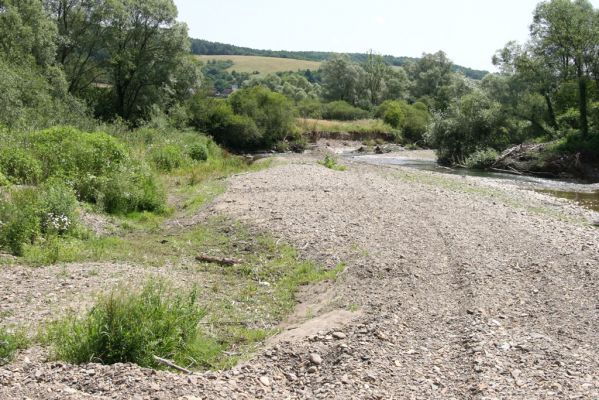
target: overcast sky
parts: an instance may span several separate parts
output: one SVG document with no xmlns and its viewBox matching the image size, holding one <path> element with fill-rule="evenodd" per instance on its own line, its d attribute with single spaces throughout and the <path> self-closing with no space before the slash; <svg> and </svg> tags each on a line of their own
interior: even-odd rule
<svg viewBox="0 0 599 400">
<path fill-rule="evenodd" d="M 418 57 L 424 52 L 445 51 L 455 63 L 473 68 L 492 70 L 491 58 L 494 52 L 510 40 L 526 41 L 532 13 L 539 0 L 303 0 L 299 1 L 267 0 L 175 0 L 179 10 L 179 19 L 187 23 L 191 37 L 255 48 L 277 50 L 311 50 L 345 52 L 365 52 L 371 49 L 378 53 L 400 56 Z M 592 0 L 596 8 L 599 4 L 599 0 Z"/>
</svg>

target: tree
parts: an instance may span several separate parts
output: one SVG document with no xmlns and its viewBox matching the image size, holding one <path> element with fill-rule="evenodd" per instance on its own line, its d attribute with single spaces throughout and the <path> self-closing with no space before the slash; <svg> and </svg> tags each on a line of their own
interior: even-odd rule
<svg viewBox="0 0 599 400">
<path fill-rule="evenodd" d="M 391 74 L 391 67 L 387 64 L 382 56 L 377 55 L 370 51 L 366 60 L 363 65 L 363 68 L 365 72 L 365 80 L 364 85 L 370 97 L 369 99 L 372 105 L 378 105 L 382 101 L 387 88 L 387 80 Z"/>
<path fill-rule="evenodd" d="M 500 104 L 490 98 L 482 90 L 475 90 L 450 105 L 445 113 L 435 113 L 430 127 L 426 136 L 427 142 L 436 149 L 440 161 L 445 163 L 464 164 L 465 158 L 478 150 L 483 150 L 489 147 L 502 147 L 510 142 L 509 134 L 510 130 Z"/>
<path fill-rule="evenodd" d="M 34 63 L 41 67 L 46 68 L 53 64 L 56 47 L 56 27 L 44 12 L 41 0 L 0 0 L 0 54 L 3 59 L 13 64 L 27 65 Z"/>
<path fill-rule="evenodd" d="M 588 118 L 588 82 L 590 75 L 589 60 L 593 60 L 596 54 L 598 44 L 597 35 L 597 17 L 592 5 L 588 0 L 553 0 L 539 4 L 534 13 L 533 23 L 530 28 L 531 34 L 531 49 L 536 56 L 540 57 L 545 65 L 558 73 L 562 81 L 566 81 L 572 78 L 576 79 L 578 86 L 578 107 L 580 115 L 580 126 L 583 137 L 588 136 L 589 129 Z"/>
<path fill-rule="evenodd" d="M 108 31 L 105 26 L 110 19 L 111 7 L 107 1 L 82 0 L 45 0 L 45 7 L 54 20 L 58 30 L 58 46 L 56 56 L 57 61 L 63 65 L 67 78 L 69 92 L 79 95 L 93 84 L 101 81 L 108 82 L 106 74 L 107 61 L 104 53 Z"/>
<path fill-rule="evenodd" d="M 364 82 L 365 71 L 361 66 L 351 61 L 347 55 L 336 55 L 321 65 L 323 96 L 328 101 L 342 100 L 354 105 L 357 105 L 362 97 L 363 93 L 362 86 L 362 82 Z"/>
<path fill-rule="evenodd" d="M 416 99 L 429 99 L 431 108 L 438 110 L 445 110 L 448 106 L 451 100 L 450 93 L 447 89 L 452 83 L 452 71 L 453 63 L 449 60 L 444 52 L 440 51 L 433 54 L 423 54 L 422 58 L 409 66 L 408 71 L 409 75 L 413 82 L 411 90 L 412 97 Z"/>
<path fill-rule="evenodd" d="M 177 10 L 173 0 L 109 0 L 112 11 L 107 23 L 107 40 L 105 46 L 109 74 L 112 86 L 112 93 L 115 113 L 126 119 L 135 119 L 145 115 L 152 104 L 159 103 L 163 87 L 169 85 L 173 78 L 172 74 L 177 68 L 189 51 L 189 44 L 186 25 L 176 22 Z"/>
</svg>

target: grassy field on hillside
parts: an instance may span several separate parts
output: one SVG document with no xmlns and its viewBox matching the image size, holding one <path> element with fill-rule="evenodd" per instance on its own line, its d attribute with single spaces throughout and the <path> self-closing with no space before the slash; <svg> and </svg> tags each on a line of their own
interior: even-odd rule
<svg viewBox="0 0 599 400">
<path fill-rule="evenodd" d="M 227 70 L 232 71 L 252 73 L 257 71 L 261 74 L 292 71 L 304 70 L 308 69 L 315 70 L 319 69 L 321 62 L 269 57 L 251 56 L 223 55 L 204 55 L 197 56 L 199 60 L 206 62 L 210 60 L 231 60 L 235 64 Z"/>
</svg>

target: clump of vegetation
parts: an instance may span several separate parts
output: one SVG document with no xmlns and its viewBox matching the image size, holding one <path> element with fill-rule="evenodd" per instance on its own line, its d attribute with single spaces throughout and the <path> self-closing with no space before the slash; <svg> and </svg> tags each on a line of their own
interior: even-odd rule
<svg viewBox="0 0 599 400">
<path fill-rule="evenodd" d="M 8 182 L 19 185 L 35 185 L 42 179 L 42 170 L 41 163 L 27 151 L 21 148 L 15 148 L 11 146 L 7 146 L 0 150 L 0 171 Z"/>
<path fill-rule="evenodd" d="M 165 205 L 165 196 L 158 180 L 147 166 L 144 159 L 139 160 L 132 157 L 127 147 L 119 139 L 102 132 L 85 132 L 69 127 L 58 127 L 30 133 L 15 133 L 8 142 L 0 157 L 0 171 L 14 184 L 37 184 L 52 180 L 64 182 L 74 190 L 79 200 L 103 206 L 104 210 L 111 213 L 125 213 L 135 211 L 160 211 Z M 177 148 L 173 157 L 169 149 L 157 154 L 152 153 L 152 159 L 162 168 L 173 168 L 182 163 Z"/>
<path fill-rule="evenodd" d="M 195 143 L 194 144 L 190 146 L 188 153 L 190 158 L 195 161 L 206 161 L 208 158 L 208 150 L 205 144 Z"/>
<path fill-rule="evenodd" d="M 261 86 L 254 87 L 237 91 L 228 100 L 207 98 L 199 95 L 194 98 L 190 105 L 191 122 L 195 127 L 212 135 L 217 142 L 232 150 L 239 151 L 247 151 L 273 148 L 277 142 L 294 137 L 294 111 L 292 105 L 286 97 Z"/>
<path fill-rule="evenodd" d="M 75 229 L 77 221 L 77 214 L 76 210 L 77 200 L 72 189 L 61 181 L 52 180 L 45 183 L 42 187 L 36 188 L 12 189 L 0 199 L 0 248 L 5 248 L 15 255 L 23 255 L 24 246 L 34 243 L 40 239 L 48 238 L 56 235 L 61 236 L 69 234 Z"/>
<path fill-rule="evenodd" d="M 341 120 L 345 121 L 365 119 L 369 117 L 369 112 L 354 106 L 342 100 L 334 101 L 333 102 L 327 103 L 322 106 L 322 118 L 330 120 Z"/>
<path fill-rule="evenodd" d="M 154 356 L 169 359 L 182 366 L 193 368 L 203 367 L 199 362 L 220 351 L 219 345 L 203 336 L 198 327 L 198 322 L 205 316 L 205 312 L 197 303 L 197 290 L 192 290 L 176 295 L 173 288 L 164 282 L 147 282 L 141 291 L 133 292 L 125 287 L 99 297 L 94 307 L 83 317 L 70 316 L 53 324 L 49 329 L 48 338 L 53 347 L 55 358 L 78 364 L 92 362 L 111 364 L 122 362 L 132 362 L 144 367 L 164 368 L 155 362 Z"/>
<path fill-rule="evenodd" d="M 346 167 L 343 165 L 338 164 L 337 160 L 333 157 L 327 154 L 323 160 L 318 162 L 319 164 L 324 166 L 327 168 L 338 171 L 345 171 Z"/>
<path fill-rule="evenodd" d="M 170 172 L 175 169 L 180 168 L 186 164 L 185 155 L 180 147 L 172 144 L 167 144 L 153 148 L 150 153 L 150 157 L 156 168 L 164 172 Z"/>
<path fill-rule="evenodd" d="M 497 151 L 493 149 L 489 148 L 488 149 L 476 151 L 468 156 L 465 160 L 465 167 L 472 169 L 479 169 L 483 170 L 492 167 L 496 161 L 499 155 Z"/>
<path fill-rule="evenodd" d="M 4 329 L 0 327 L 0 367 L 8 363 L 13 359 L 16 352 L 18 350 L 26 348 L 28 344 L 28 340 L 24 334 L 20 332 L 14 333 L 10 333 Z"/>
</svg>

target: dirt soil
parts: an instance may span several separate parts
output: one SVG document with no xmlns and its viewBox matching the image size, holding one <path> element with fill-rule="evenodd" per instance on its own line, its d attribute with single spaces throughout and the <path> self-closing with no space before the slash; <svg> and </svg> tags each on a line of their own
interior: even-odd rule
<svg viewBox="0 0 599 400">
<path fill-rule="evenodd" d="M 430 172 L 350 163 L 346 171 L 334 171 L 317 164 L 314 156 L 296 156 L 270 169 L 230 178 L 228 191 L 187 223 L 200 223 L 206 215 L 223 214 L 269 231 L 300 248 L 304 255 L 331 267 L 341 262 L 347 267 L 332 286 L 308 288 L 301 295 L 303 302 L 280 340 L 271 340 L 254 358 L 230 371 L 188 375 L 158 372 L 127 364 L 74 366 L 44 360 L 44 351 L 36 347 L 21 353 L 16 361 L 0 369 L 0 399 L 314 399 L 599 399 L 599 231 L 588 223 L 598 216 L 568 202 L 489 179 L 441 175 Z M 58 291 L 64 279 L 38 269 L 0 268 L 0 279 L 12 284 L 2 284 L 0 298 L 11 301 L 26 296 L 19 287 L 39 275 L 38 285 L 43 286 L 45 277 Z M 46 291 L 40 288 L 40 296 L 49 298 Z M 34 300 L 36 310 L 45 303 Z M 85 276 L 78 266 L 74 274 Z"/>
</svg>

